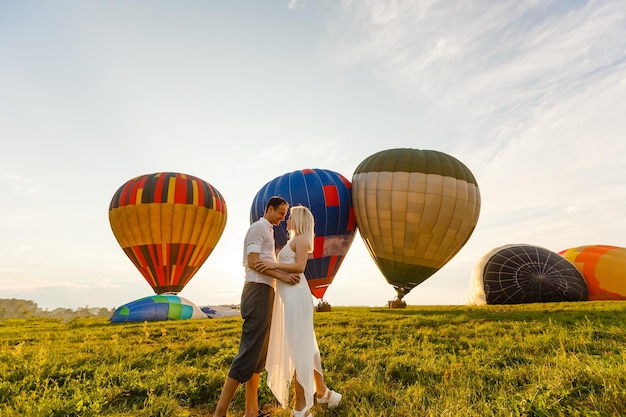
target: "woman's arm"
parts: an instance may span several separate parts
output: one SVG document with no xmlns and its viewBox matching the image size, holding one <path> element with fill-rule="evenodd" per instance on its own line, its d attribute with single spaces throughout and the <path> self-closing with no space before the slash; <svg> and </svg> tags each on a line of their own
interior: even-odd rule
<svg viewBox="0 0 626 417">
<path fill-rule="evenodd" d="M 276 269 L 267 269 L 262 271 L 254 265 L 264 262 L 259 260 L 259 254 L 254 252 L 248 254 L 248 265 L 253 265 L 252 269 L 254 269 L 267 275 L 271 277 L 282 281 L 289 284 L 296 284 L 299 282 L 300 278 L 298 274 L 291 273 L 287 271 L 283 271 Z"/>
<path fill-rule="evenodd" d="M 263 261 L 258 261 L 254 264 L 254 268 L 260 272 L 264 272 L 268 270 L 277 269 L 287 272 L 298 273 L 304 272 L 308 258 L 308 244 L 307 240 L 304 236 L 300 235 L 295 237 L 291 243 L 295 253 L 295 263 L 278 263 Z"/>
</svg>

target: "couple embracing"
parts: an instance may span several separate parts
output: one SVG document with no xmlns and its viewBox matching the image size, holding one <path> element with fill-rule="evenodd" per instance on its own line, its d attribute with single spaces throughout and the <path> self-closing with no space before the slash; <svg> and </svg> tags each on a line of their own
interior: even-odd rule
<svg viewBox="0 0 626 417">
<path fill-rule="evenodd" d="M 224 417 L 237 388 L 242 383 L 246 385 L 245 417 L 262 417 L 266 415 L 258 408 L 258 391 L 260 375 L 263 369 L 267 369 L 267 384 L 283 407 L 289 407 L 289 394 L 292 383 L 295 389 L 295 397 L 292 412 L 293 417 L 313 417 L 309 410 L 313 407 L 313 399 L 330 407 L 336 407 L 341 401 L 341 395 L 327 388 L 324 382 L 320 355 L 313 326 L 313 301 L 304 273 L 308 255 L 313 249 L 314 219 L 309 209 L 303 206 L 295 206 L 290 209 L 287 201 L 279 197 L 271 197 L 267 203 L 263 217 L 252 224 L 248 230 L 244 243 L 243 262 L 246 271 L 244 287 L 241 298 L 241 314 L 244 320 L 242 328 L 239 352 L 233 360 L 214 414 L 215 417 Z M 276 258 L 273 227 L 279 225 L 290 211 L 287 226 L 290 238 Z"/>
</svg>

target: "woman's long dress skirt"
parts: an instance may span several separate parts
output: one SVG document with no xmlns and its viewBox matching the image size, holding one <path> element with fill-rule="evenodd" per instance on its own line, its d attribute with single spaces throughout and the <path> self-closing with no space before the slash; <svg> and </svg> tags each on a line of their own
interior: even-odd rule
<svg viewBox="0 0 626 417">
<path fill-rule="evenodd" d="M 305 275 L 301 273 L 300 282 L 293 286 L 277 280 L 268 351 L 266 362 L 267 382 L 274 395 L 284 408 L 289 407 L 289 396 L 294 372 L 299 383 L 304 389 L 306 404 L 305 409 L 310 409 L 313 405 L 313 397 L 315 392 L 314 377 L 314 370 L 322 376 L 321 361 L 313 324 L 313 316 L 314 308 L 312 296 Z M 295 255 L 288 242 L 279 254 L 278 261 L 282 263 L 294 263 Z"/>
</svg>

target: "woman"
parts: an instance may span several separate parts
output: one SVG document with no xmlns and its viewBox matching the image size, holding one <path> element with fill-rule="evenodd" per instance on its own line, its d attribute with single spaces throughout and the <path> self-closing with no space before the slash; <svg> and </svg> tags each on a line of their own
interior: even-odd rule
<svg viewBox="0 0 626 417">
<path fill-rule="evenodd" d="M 293 206 L 287 223 L 290 239 L 279 253 L 277 263 L 259 260 L 254 267 L 261 272 L 272 269 L 278 269 L 282 271 L 299 273 L 301 278 L 298 284 L 289 286 L 277 280 L 266 366 L 268 374 L 267 381 L 269 387 L 284 408 L 289 405 L 289 392 L 292 380 L 295 385 L 295 404 L 291 414 L 296 417 L 313 417 L 309 410 L 313 405 L 313 393 L 316 393 L 317 402 L 327 404 L 330 408 L 338 406 L 342 398 L 341 394 L 328 389 L 324 382 L 320 356 L 313 325 L 313 301 L 304 273 L 309 253 L 313 252 L 314 222 L 313 216 L 309 209 L 303 206 Z"/>
</svg>

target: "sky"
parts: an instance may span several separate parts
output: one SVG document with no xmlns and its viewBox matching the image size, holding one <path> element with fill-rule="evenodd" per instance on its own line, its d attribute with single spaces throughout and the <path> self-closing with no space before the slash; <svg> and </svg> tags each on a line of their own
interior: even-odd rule
<svg viewBox="0 0 626 417">
<path fill-rule="evenodd" d="M 503 244 L 533 244 L 554 251 L 590 244 L 626 246 L 626 28 L 626 6 L 623 1 L 360 0 L 184 1 L 0 1 L 0 298 L 32 299 L 40 308 L 116 307 L 154 292 L 120 248 L 109 226 L 108 207 L 115 191 L 131 177 L 170 170 L 197 176 L 217 188 L 226 200 L 229 217 L 223 234 L 209 258 L 179 295 L 199 305 L 238 304 L 243 283 L 242 246 L 253 198 L 266 181 L 302 168 L 330 169 L 350 179 L 359 163 L 380 150 L 395 148 L 431 149 L 446 153 L 462 161 L 478 180 L 482 204 L 477 227 L 466 244 L 446 265 L 404 297 L 408 305 L 466 305 L 473 268 L 482 256 Z M 396 294 L 374 263 L 358 233 L 324 299 L 334 306 L 385 306 Z"/>
</svg>

